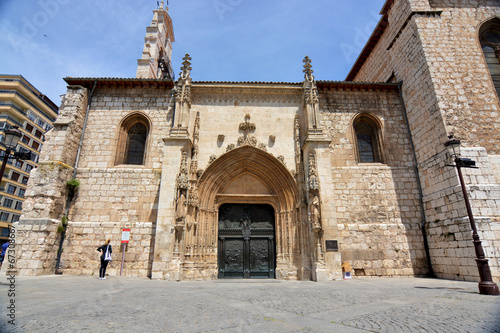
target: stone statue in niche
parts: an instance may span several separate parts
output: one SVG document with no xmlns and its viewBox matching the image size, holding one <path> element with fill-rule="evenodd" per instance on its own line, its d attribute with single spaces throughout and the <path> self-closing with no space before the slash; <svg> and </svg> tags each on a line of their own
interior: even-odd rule
<svg viewBox="0 0 500 333">
<path fill-rule="evenodd" d="M 309 158 L 309 179 L 308 186 L 310 191 L 319 189 L 319 184 L 317 179 L 316 170 L 316 165 L 314 155 L 313 153 L 310 153 Z"/>
<path fill-rule="evenodd" d="M 310 213 L 311 223 L 313 230 L 317 233 L 322 229 L 320 211 L 320 202 L 319 197 L 315 194 L 310 194 Z"/>
<path fill-rule="evenodd" d="M 178 222 L 182 222 L 185 220 L 186 212 L 186 198 L 183 192 L 177 200 L 176 205 L 176 211 L 175 209 L 176 217 L 176 221 Z"/>
</svg>

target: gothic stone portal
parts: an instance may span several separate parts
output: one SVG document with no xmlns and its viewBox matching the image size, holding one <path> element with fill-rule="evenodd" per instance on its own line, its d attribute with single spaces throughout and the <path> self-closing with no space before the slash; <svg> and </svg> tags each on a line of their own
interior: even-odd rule
<svg viewBox="0 0 500 333">
<path fill-rule="evenodd" d="M 274 210 L 271 205 L 227 204 L 223 204 L 219 209 L 218 278 L 275 278 L 275 269 Z"/>
</svg>

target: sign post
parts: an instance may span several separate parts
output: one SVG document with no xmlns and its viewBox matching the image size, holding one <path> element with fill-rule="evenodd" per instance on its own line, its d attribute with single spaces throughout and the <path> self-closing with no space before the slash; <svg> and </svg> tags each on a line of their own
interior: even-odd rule
<svg viewBox="0 0 500 333">
<path fill-rule="evenodd" d="M 130 236 L 130 229 L 128 228 L 124 228 L 122 231 L 122 237 L 121 241 L 123 248 L 121 265 L 120 274 L 120 276 L 122 276 L 123 266 L 124 262 L 125 248 L 129 242 Z"/>
</svg>

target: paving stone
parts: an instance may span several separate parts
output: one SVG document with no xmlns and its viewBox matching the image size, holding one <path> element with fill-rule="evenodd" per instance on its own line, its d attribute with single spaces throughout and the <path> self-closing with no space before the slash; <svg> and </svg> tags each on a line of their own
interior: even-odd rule
<svg viewBox="0 0 500 333">
<path fill-rule="evenodd" d="M 266 280 L 226 280 L 175 282 L 129 277 L 111 277 L 106 280 L 99 280 L 93 276 L 52 276 L 16 277 L 16 325 L 15 329 L 7 322 L 4 309 L 0 321 L 0 332 L 115 332 L 119 331 L 164 332 L 379 332 L 500 332 L 500 297 L 479 295 L 476 283 L 429 279 L 405 278 L 384 279 L 380 278 L 313 283 L 309 282 Z M 9 301 L 7 294 L 9 288 L 5 276 L 1 276 L 0 291 L 0 308 L 5 309 Z"/>
</svg>

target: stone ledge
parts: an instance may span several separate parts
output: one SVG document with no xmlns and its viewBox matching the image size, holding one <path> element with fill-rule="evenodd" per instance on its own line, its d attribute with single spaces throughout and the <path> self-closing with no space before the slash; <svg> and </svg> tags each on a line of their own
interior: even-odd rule
<svg viewBox="0 0 500 333">
<path fill-rule="evenodd" d="M 19 226 L 20 225 L 45 225 L 58 224 L 61 222 L 57 219 L 37 218 L 22 218 L 17 222 Z"/>
</svg>

